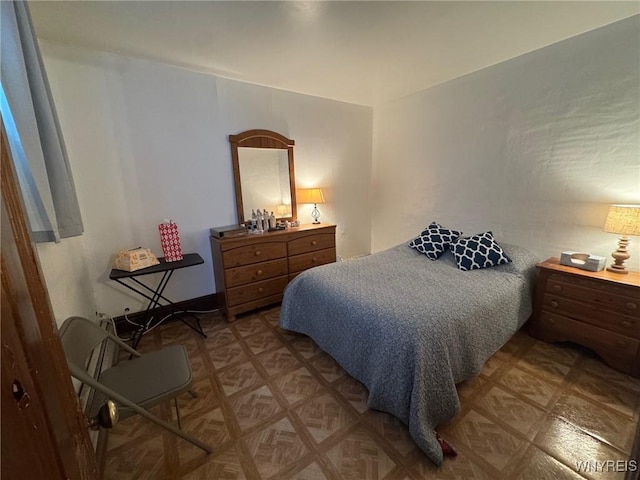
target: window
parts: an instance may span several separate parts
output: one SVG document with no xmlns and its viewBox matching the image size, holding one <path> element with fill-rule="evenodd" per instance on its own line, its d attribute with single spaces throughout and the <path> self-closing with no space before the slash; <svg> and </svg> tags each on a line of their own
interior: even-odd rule
<svg viewBox="0 0 640 480">
<path fill-rule="evenodd" d="M 83 232 L 81 216 L 66 152 L 55 109 L 26 2 L 18 1 L 0 1 L 0 22 L 1 43 L 0 60 L 0 111 L 26 206 L 33 237 L 36 242 L 57 241 L 61 238 L 79 235 Z"/>
</svg>

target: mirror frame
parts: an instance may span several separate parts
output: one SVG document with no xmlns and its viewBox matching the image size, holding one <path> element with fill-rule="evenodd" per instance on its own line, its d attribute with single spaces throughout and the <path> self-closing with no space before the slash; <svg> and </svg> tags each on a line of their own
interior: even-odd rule
<svg viewBox="0 0 640 480">
<path fill-rule="evenodd" d="M 243 147 L 287 150 L 288 158 L 289 177 L 291 196 L 291 216 L 282 218 L 293 219 L 297 218 L 297 211 L 294 169 L 294 157 L 293 148 L 295 144 L 294 140 L 289 139 L 278 133 L 269 130 L 259 129 L 253 129 L 234 135 L 229 135 L 229 139 L 231 146 L 235 188 L 236 204 L 239 225 L 248 220 L 244 218 L 243 204 L 241 183 L 239 161 L 238 148 Z"/>
</svg>

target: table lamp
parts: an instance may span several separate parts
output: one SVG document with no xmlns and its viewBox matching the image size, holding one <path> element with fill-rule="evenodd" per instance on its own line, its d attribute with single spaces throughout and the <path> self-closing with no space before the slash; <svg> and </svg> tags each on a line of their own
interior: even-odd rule
<svg viewBox="0 0 640 480">
<path fill-rule="evenodd" d="M 297 202 L 305 204 L 314 204 L 314 208 L 311 213 L 314 220 L 312 223 L 315 224 L 319 224 L 319 220 L 320 213 L 317 207 L 317 204 L 325 203 L 325 201 L 322 190 L 321 188 L 310 188 L 306 189 L 298 189 L 297 194 Z"/>
<path fill-rule="evenodd" d="M 609 271 L 624 274 L 629 273 L 624 263 L 630 256 L 627 250 L 630 241 L 628 236 L 633 235 L 637 236 L 640 235 L 640 205 L 611 205 L 603 229 L 606 232 L 619 234 L 620 236 L 617 250 L 612 253 L 615 262 L 606 269 Z"/>
</svg>

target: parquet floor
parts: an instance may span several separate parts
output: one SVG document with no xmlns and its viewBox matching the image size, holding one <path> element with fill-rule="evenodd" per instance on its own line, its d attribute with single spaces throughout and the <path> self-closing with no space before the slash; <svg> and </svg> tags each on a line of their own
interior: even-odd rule
<svg viewBox="0 0 640 480">
<path fill-rule="evenodd" d="M 214 446 L 210 455 L 136 415 L 122 422 L 109 433 L 104 479 L 230 480 L 243 479 L 353 480 L 486 479 L 623 479 L 624 473 L 596 467 L 595 461 L 627 461 L 640 411 L 640 381 L 612 370 L 585 351 L 573 347 L 546 345 L 520 332 L 488 361 L 479 377 L 458 386 L 463 410 L 452 420 L 439 428 L 439 432 L 456 447 L 459 456 L 447 459 L 439 470 L 416 448 L 405 427 L 391 415 L 367 409 L 367 389 L 344 372 L 337 363 L 308 338 L 278 328 L 279 308 L 275 307 L 242 317 L 236 323 L 227 324 L 219 314 L 202 315 L 202 324 L 209 338 L 204 340 L 178 321 L 163 325 L 144 337 L 139 350 L 148 351 L 173 343 L 185 344 L 189 351 L 198 399 L 187 394 L 179 401 L 183 429 Z M 156 413 L 167 419 L 175 419 L 174 410 L 167 404 L 156 407 Z M 593 462 L 591 472 L 576 473 L 579 461 Z"/>
</svg>

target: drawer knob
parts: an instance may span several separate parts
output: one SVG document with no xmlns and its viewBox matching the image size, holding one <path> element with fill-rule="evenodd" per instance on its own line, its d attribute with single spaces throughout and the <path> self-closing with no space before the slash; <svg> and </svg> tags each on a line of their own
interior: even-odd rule
<svg viewBox="0 0 640 480">
<path fill-rule="evenodd" d="M 315 258 L 314 256 L 312 259 L 312 262 L 316 262 L 317 260 L 316 256 Z"/>
<path fill-rule="evenodd" d="M 622 326 L 627 327 L 631 327 L 632 325 L 633 324 L 629 321 L 623 321 L 621 322 Z"/>
<path fill-rule="evenodd" d="M 255 253 L 255 256 L 259 256 L 261 253 L 260 249 L 259 251 L 258 249 Z"/>
<path fill-rule="evenodd" d="M 257 270 L 256 274 L 258 275 L 262 275 L 263 273 L 263 271 L 261 270 Z"/>
<path fill-rule="evenodd" d="M 555 319 L 551 317 L 548 317 L 547 319 L 549 323 L 553 324 L 555 323 Z"/>
<path fill-rule="evenodd" d="M 629 310 L 636 310 L 637 308 L 637 304 L 633 302 L 628 302 L 625 304 L 625 308 Z"/>
<path fill-rule="evenodd" d="M 263 287 L 259 287 L 258 292 L 261 293 L 265 290 L 264 289 Z"/>
<path fill-rule="evenodd" d="M 552 288 L 552 290 L 556 292 L 560 292 L 562 289 L 563 288 L 559 285 L 554 285 Z"/>
<path fill-rule="evenodd" d="M 312 247 L 313 246 L 317 245 L 317 241 L 315 240 L 314 239 L 311 243 Z"/>
<path fill-rule="evenodd" d="M 552 300 L 550 304 L 551 304 L 552 307 L 557 308 L 558 306 L 558 302 L 554 300 Z"/>
</svg>

